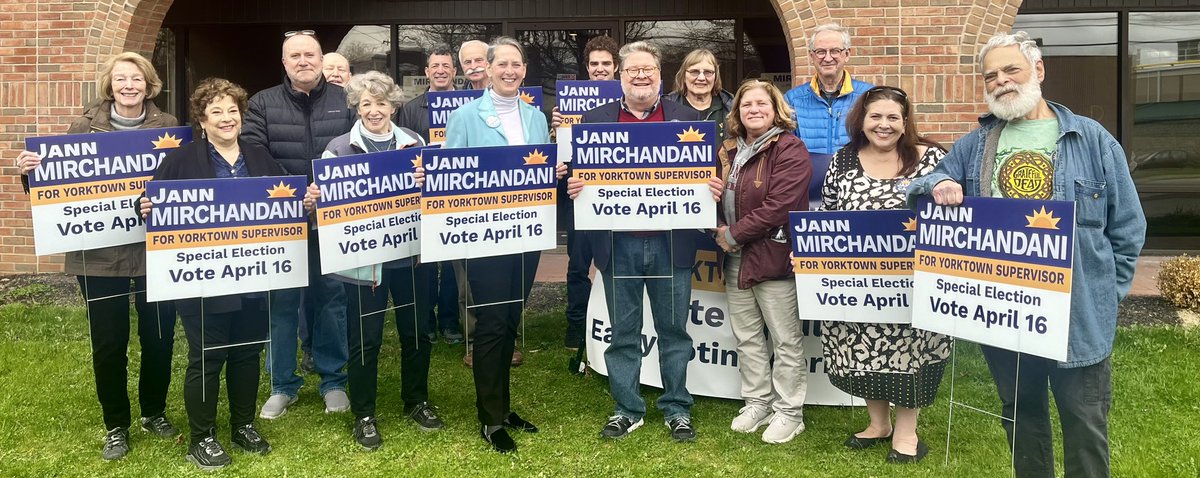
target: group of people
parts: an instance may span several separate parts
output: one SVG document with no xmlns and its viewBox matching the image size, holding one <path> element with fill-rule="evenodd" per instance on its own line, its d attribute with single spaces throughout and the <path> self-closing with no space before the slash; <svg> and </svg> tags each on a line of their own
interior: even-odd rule
<svg viewBox="0 0 1200 478">
<path fill-rule="evenodd" d="M 815 76 L 785 94 L 766 81 L 747 79 L 731 94 L 722 89 L 718 58 L 703 48 L 685 56 L 670 94 L 662 96 L 662 59 L 657 47 L 642 41 L 619 46 L 606 35 L 589 40 L 583 53 L 590 80 L 620 79 L 622 98 L 584 113 L 583 122 L 714 121 L 720 126 L 717 175 L 707 183 L 719 213 L 713 231 L 576 231 L 568 220 L 568 300 L 565 346 L 581 347 L 592 265 L 603 283 L 613 337 L 604 353 L 614 409 L 599 435 L 621 439 L 644 424 L 648 411 L 640 390 L 643 294 L 648 295 L 663 388 L 656 405 L 674 441 L 696 439 L 686 372 L 693 348 L 686 326 L 696 250 L 719 247 L 745 405 L 729 423 L 734 432 L 761 433 L 767 443 L 787 443 L 803 431 L 806 375 L 789 244 L 788 212 L 808 210 L 813 153 L 833 155 L 821 187 L 821 209 L 876 210 L 909 207 L 918 196 L 930 195 L 937 204 L 958 205 L 965 196 L 1011 197 L 1004 163 L 1037 154 L 1051 184 L 1038 199 L 1075 200 L 1077 221 L 1068 360 L 1058 362 L 985 346 L 983 352 L 995 381 L 1017 476 L 1054 476 L 1047 385 L 1053 390 L 1062 420 L 1067 476 L 1108 476 L 1107 412 L 1111 403 L 1111 354 L 1117 303 L 1128 291 L 1146 227 L 1120 145 L 1099 124 L 1040 97 L 1045 71 L 1037 45 L 1022 32 L 994 36 L 978 54 L 989 113 L 949 151 L 919 133 L 911 97 L 902 89 L 856 81 L 845 68 L 852 52 L 849 31 L 834 23 L 815 28 L 808 45 Z M 144 243 L 67 254 L 66 271 L 77 276 L 88 307 L 97 388 L 108 433 L 102 456 L 116 460 L 130 451 L 126 359 L 129 325 L 127 294 L 135 294 L 143 354 L 139 391 L 143 428 L 165 438 L 179 433 L 164 414 L 176 310 L 182 319 L 189 346 L 184 392 L 190 430 L 188 459 L 208 470 L 231 461 L 215 434 L 220 369 L 225 366 L 233 444 L 265 455 L 271 447 L 254 427 L 260 351 L 269 335 L 268 365 L 272 391 L 258 416 L 277 419 L 296 399 L 302 380 L 296 373 L 298 333 L 305 319 L 326 412 L 352 411 L 352 437 L 367 450 L 383 442 L 375 421 L 379 353 L 386 313 L 393 310 L 400 338 L 403 408 L 422 430 L 445 427 L 428 398 L 431 334 L 459 331 L 458 323 L 430 323 L 432 308 L 458 311 L 470 341 L 480 437 L 495 450 L 508 453 L 518 448 L 509 430 L 534 434 L 539 428 L 513 411 L 509 375 L 519 358 L 514 346 L 540 255 L 535 252 L 428 265 L 412 258 L 322 276 L 315 229 L 310 236 L 310 284 L 307 288 L 153 304 L 145 301 Z M 312 30 L 284 34 L 284 83 L 252 96 L 225 79 L 206 79 L 193 92 L 189 109 L 202 137 L 168 154 L 154 179 L 211 178 L 311 174 L 311 159 L 423 146 L 430 138 L 425 94 L 401 106 L 400 88 L 382 72 L 351 73 L 343 57 L 324 54 Z M 888 463 L 916 462 L 930 451 L 917 434 L 917 415 L 935 399 L 952 344 L 951 338 L 903 324 L 823 322 L 823 352 L 833 386 L 867 401 L 868 424 L 843 442 L 851 450 L 889 443 Z M 469 86 L 485 91 L 448 117 L 446 148 L 547 143 L 562 118 L 555 110 L 549 122 L 542 112 L 520 100 L 527 59 L 519 42 L 503 36 L 490 43 L 467 41 L 457 53 Z M 102 101 L 88 108 L 69 132 L 107 131 L 177 125 L 177 120 L 153 107 L 161 82 L 146 59 L 125 52 L 108 61 L 97 84 Z M 457 72 L 451 50 L 438 47 L 426 57 L 430 91 L 452 90 Z M 557 172 L 573 200 L 587 185 L 561 164 Z M 17 161 L 24 175 L 38 166 L 38 155 L 23 151 Z M 310 186 L 303 202 L 311 211 L 320 191 Z M 435 290 L 455 289 L 448 301 Z M 142 215 L 154 206 L 142 199 Z"/>
</svg>

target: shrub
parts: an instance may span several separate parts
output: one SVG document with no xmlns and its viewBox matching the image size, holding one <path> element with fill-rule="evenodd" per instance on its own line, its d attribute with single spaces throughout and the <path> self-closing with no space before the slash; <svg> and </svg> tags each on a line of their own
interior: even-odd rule
<svg viewBox="0 0 1200 478">
<path fill-rule="evenodd" d="M 1158 277 L 1158 287 L 1163 296 L 1173 303 L 1177 307 L 1189 309 L 1200 310 L 1200 257 L 1191 257 L 1185 255 L 1163 261 Z"/>
</svg>

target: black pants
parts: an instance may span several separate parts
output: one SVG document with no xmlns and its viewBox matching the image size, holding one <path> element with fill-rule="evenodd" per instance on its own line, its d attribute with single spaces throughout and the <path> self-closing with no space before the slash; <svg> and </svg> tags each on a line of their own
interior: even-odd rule
<svg viewBox="0 0 1200 478">
<path fill-rule="evenodd" d="M 470 285 L 471 298 L 467 301 L 476 316 L 476 321 L 472 370 L 475 382 L 478 418 L 483 425 L 499 426 L 510 412 L 510 372 L 512 355 L 525 300 L 529 296 L 540 258 L 540 252 L 525 253 L 467 260 L 465 269 Z"/>
<path fill-rule="evenodd" d="M 458 292 L 452 261 L 446 261 L 432 264 L 432 272 L 428 274 L 427 279 L 429 286 L 429 293 L 436 302 L 436 314 L 432 303 L 428 310 L 428 324 L 431 331 L 462 331 L 462 327 L 459 323 Z"/>
<path fill-rule="evenodd" d="M 261 298 L 243 298 L 241 310 L 225 313 L 210 313 L 203 315 L 181 315 L 189 347 L 187 367 L 184 386 L 184 398 L 189 420 L 191 443 L 196 443 L 205 437 L 215 433 L 221 371 L 224 366 L 229 405 L 231 429 L 253 422 L 260 377 L 259 370 L 261 353 L 264 348 L 263 341 L 268 338 L 268 316 Z"/>
<path fill-rule="evenodd" d="M 351 408 L 357 419 L 375 415 L 377 394 L 379 353 L 381 347 L 389 293 L 395 308 L 396 325 L 401 344 L 401 396 L 406 410 L 428 399 L 428 380 L 432 345 L 426 336 L 429 325 L 427 319 L 433 300 L 429 290 L 430 276 L 436 277 L 437 264 L 423 264 L 414 268 L 384 269 L 381 283 L 375 287 L 346 284 L 348 345 L 348 379 Z"/>
<path fill-rule="evenodd" d="M 1051 427 L 1047 382 L 1054 395 L 1062 426 L 1065 477 L 1106 477 L 1110 475 L 1107 424 L 1112 395 L 1110 358 L 1093 365 L 1077 368 L 1058 368 L 1056 361 L 986 346 L 981 346 L 1003 406 L 1003 424 L 1008 436 L 1016 476 L 1020 478 L 1035 477 L 1054 477 L 1053 435 Z M 1018 375 L 1018 354 L 1020 358 Z"/>
<path fill-rule="evenodd" d="M 593 255 L 590 242 L 578 231 L 570 229 L 567 233 L 568 266 L 566 279 L 568 300 L 566 311 L 566 316 L 569 326 L 579 327 L 581 331 L 586 319 L 588 302 L 591 290 L 591 281 L 588 274 L 593 261 Z"/>
<path fill-rule="evenodd" d="M 129 294 L 134 293 L 138 322 L 137 329 L 142 352 L 138 386 L 138 398 L 142 417 L 152 417 L 164 413 L 170 380 L 176 310 L 172 302 L 147 303 L 145 293 L 146 281 L 144 276 L 120 277 L 76 276 L 87 306 L 96 389 L 106 429 L 131 426 L 130 399 L 128 395 L 128 346 L 130 334 Z"/>
</svg>

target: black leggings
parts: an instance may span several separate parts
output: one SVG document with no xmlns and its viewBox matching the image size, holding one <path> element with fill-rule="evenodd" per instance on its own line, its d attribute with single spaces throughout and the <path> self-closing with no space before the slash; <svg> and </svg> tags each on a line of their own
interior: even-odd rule
<svg viewBox="0 0 1200 478">
<path fill-rule="evenodd" d="M 202 319 L 200 315 L 183 315 L 182 320 L 189 347 L 187 368 L 184 386 L 184 398 L 189 420 L 191 443 L 195 443 L 216 432 L 217 401 L 219 394 L 221 369 L 226 368 L 226 383 L 229 402 L 231 429 L 253 422 L 260 377 L 259 370 L 259 359 L 268 335 L 268 314 L 263 308 L 263 298 L 243 298 L 241 310 L 224 313 L 207 313 Z"/>
</svg>

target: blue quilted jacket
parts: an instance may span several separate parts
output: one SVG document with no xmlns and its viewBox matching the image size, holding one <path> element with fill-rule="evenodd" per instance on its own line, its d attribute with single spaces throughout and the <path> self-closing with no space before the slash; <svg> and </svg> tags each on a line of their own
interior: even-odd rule
<svg viewBox="0 0 1200 478">
<path fill-rule="evenodd" d="M 841 90 L 831 105 L 820 94 L 819 81 L 815 75 L 808 84 L 798 86 L 787 92 L 785 96 L 787 102 L 795 110 L 797 125 L 795 132 L 804 142 L 810 153 L 833 154 L 842 146 L 849 142 L 850 138 L 845 128 L 845 118 L 855 101 L 874 85 L 862 81 L 854 80 L 845 71 Z"/>
</svg>

